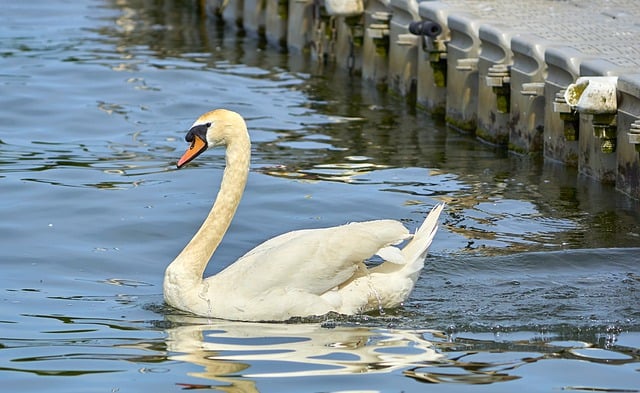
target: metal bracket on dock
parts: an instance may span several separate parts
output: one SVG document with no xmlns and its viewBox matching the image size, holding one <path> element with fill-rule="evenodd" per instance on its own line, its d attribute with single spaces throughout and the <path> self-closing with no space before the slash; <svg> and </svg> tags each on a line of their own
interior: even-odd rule
<svg viewBox="0 0 640 393">
<path fill-rule="evenodd" d="M 627 133 L 628 138 L 628 142 L 635 145 L 635 149 L 639 154 L 640 152 L 640 120 L 636 120 L 630 125 L 630 129 Z"/>
<path fill-rule="evenodd" d="M 456 70 L 464 72 L 476 72 L 478 69 L 478 65 L 479 59 L 477 58 L 466 58 L 464 59 L 458 59 L 457 62 L 456 66 Z"/>
<path fill-rule="evenodd" d="M 363 17 L 364 16 L 360 15 L 355 16 L 345 17 L 345 23 L 348 27 L 350 36 L 351 44 L 355 46 L 362 46 L 364 36 L 363 21 Z"/>
<path fill-rule="evenodd" d="M 602 153 L 613 153 L 616 151 L 617 137 L 617 115 L 615 114 L 601 114 L 593 115 L 592 125 L 593 127 L 595 137 L 600 139 L 600 149 Z"/>
<path fill-rule="evenodd" d="M 503 64 L 497 64 L 490 67 L 486 76 L 485 79 L 487 86 L 492 87 L 501 87 L 505 85 L 510 83 L 510 66 Z"/>
<path fill-rule="evenodd" d="M 519 93 L 525 96 L 539 97 L 544 96 L 544 92 L 545 82 L 532 82 L 530 83 L 522 83 L 522 89 Z"/>
<path fill-rule="evenodd" d="M 379 23 L 372 23 L 367 28 L 367 35 L 372 38 L 378 54 L 384 55 L 388 55 L 390 26 L 389 22 L 391 18 L 391 13 L 387 12 L 379 11 L 373 13 L 371 17 Z"/>
<path fill-rule="evenodd" d="M 510 113 L 510 66 L 503 64 L 495 64 L 489 68 L 485 80 L 487 86 L 492 87 L 493 92 L 496 94 L 496 108 L 499 113 Z"/>
<path fill-rule="evenodd" d="M 360 46 L 364 36 L 363 26 L 364 4 L 362 0 L 354 0 L 350 1 L 338 0 L 324 0 L 324 6 L 327 13 L 332 16 L 344 18 L 344 22 L 348 28 L 351 40 L 350 44 Z"/>
<path fill-rule="evenodd" d="M 417 46 L 418 42 L 418 38 L 414 35 L 410 34 L 399 34 L 397 39 L 395 43 L 400 46 Z"/>
<path fill-rule="evenodd" d="M 565 90 L 563 89 L 556 93 L 553 104 L 553 111 L 559 114 L 561 120 L 563 120 L 564 126 L 564 133 L 566 141 L 575 141 L 578 139 L 579 121 L 579 114 L 565 101 Z"/>
</svg>

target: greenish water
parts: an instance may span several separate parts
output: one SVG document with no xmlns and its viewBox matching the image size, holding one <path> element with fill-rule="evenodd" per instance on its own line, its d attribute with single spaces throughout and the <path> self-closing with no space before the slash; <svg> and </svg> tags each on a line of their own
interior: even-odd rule
<svg viewBox="0 0 640 393">
<path fill-rule="evenodd" d="M 338 71 L 320 70 L 300 56 L 287 56 L 215 24 L 192 1 L 40 1 L 1 5 L 0 20 L 0 264 L 0 373 L 5 391 L 101 392 L 211 390 L 235 392 L 426 391 L 639 391 L 640 307 L 640 204 L 565 167 L 505 154 L 433 122 L 430 118 Z M 213 274 L 257 243 L 284 231 L 378 218 L 396 218 L 413 228 L 437 201 L 448 203 L 426 267 L 412 296 L 403 309 L 350 318 L 336 316 L 288 324 L 247 324 L 196 318 L 164 307 L 161 291 L 163 270 L 197 229 L 215 194 L 224 163 L 221 151 L 207 153 L 183 170 L 173 169 L 185 146 L 183 135 L 199 113 L 218 107 L 232 108 L 246 116 L 254 144 L 251 176 L 239 212 L 206 274 Z"/>
</svg>

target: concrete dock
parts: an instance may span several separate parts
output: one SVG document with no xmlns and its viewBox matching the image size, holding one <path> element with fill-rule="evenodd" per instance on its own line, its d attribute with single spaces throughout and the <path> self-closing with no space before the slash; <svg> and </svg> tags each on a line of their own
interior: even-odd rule
<svg viewBox="0 0 640 393">
<path fill-rule="evenodd" d="M 579 173 L 613 185 L 620 191 L 640 200 L 640 23 L 640 2 L 632 0 L 482 0 L 414 1 L 410 0 L 206 0 L 207 10 L 230 26 L 264 37 L 274 47 L 288 50 L 292 57 L 310 55 L 318 62 L 331 62 L 366 80 L 407 98 L 421 108 L 445 119 L 449 126 L 475 135 L 486 142 L 505 147 L 517 154 L 537 155 L 578 168 Z"/>
</svg>

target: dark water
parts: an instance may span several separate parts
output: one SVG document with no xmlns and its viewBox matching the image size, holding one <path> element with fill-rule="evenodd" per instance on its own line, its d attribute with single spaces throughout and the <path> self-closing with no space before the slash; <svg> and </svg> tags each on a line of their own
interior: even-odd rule
<svg viewBox="0 0 640 393">
<path fill-rule="evenodd" d="M 287 56 L 223 28 L 205 17 L 195 1 L 38 1 L 0 5 L 0 294 L 0 373 L 3 391 L 107 392 L 209 390 L 233 392 L 428 391 L 640 391 L 640 204 L 565 167 L 503 153 L 446 128 L 401 102 L 335 70 L 320 70 L 301 56 Z M 319 321 L 284 324 L 247 324 L 195 318 L 164 307 L 160 290 L 164 268 L 190 238 L 211 205 L 224 163 L 222 152 L 210 152 L 184 170 L 174 170 L 176 160 L 185 148 L 184 132 L 198 115 L 217 106 L 237 110 L 247 118 L 254 143 L 252 173 L 239 213 L 207 273 L 213 274 L 257 243 L 284 231 L 383 217 L 399 219 L 414 227 L 438 200 L 449 203 L 424 272 L 412 297 L 403 309 L 359 317 L 329 316 Z"/>
</svg>

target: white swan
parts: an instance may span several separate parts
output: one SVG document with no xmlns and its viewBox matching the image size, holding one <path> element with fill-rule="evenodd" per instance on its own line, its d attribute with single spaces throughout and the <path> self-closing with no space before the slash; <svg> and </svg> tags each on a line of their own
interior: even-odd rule
<svg viewBox="0 0 640 393">
<path fill-rule="evenodd" d="M 249 171 L 250 157 L 250 141 L 245 122 L 239 114 L 219 108 L 199 117 L 185 136 L 190 146 L 177 163 L 179 169 L 208 148 L 226 145 L 226 166 L 217 197 L 206 219 L 192 239 L 166 270 L 164 280 L 164 299 L 172 307 L 202 316 L 241 321 L 281 321 L 296 317 L 323 315 L 331 311 L 343 314 L 356 314 L 380 309 L 397 307 L 407 299 L 422 269 L 428 248 L 437 230 L 437 220 L 444 206 L 440 204 L 434 207 L 413 237 L 399 221 L 381 220 L 354 223 L 328 228 L 293 231 L 273 238 L 261 244 L 216 275 L 203 279 L 203 273 L 208 262 L 221 241 L 231 222 L 243 193 Z M 375 255 L 379 256 L 387 262 L 368 269 L 363 262 Z M 412 237 L 402 250 L 394 246 Z"/>
</svg>

